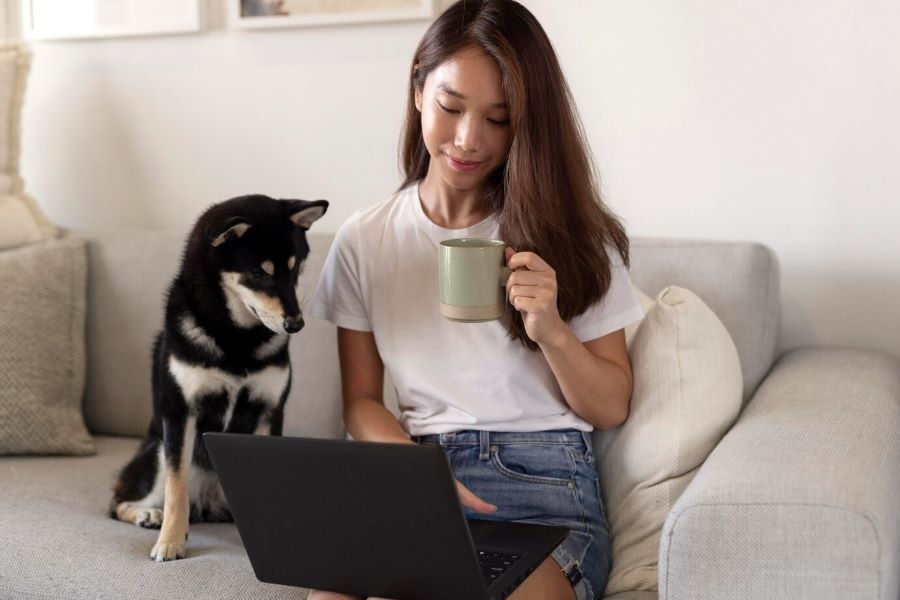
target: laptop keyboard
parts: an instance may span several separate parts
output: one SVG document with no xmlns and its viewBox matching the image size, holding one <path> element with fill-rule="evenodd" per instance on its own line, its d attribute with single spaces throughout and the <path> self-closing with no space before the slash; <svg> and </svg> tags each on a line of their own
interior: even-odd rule
<svg viewBox="0 0 900 600">
<path fill-rule="evenodd" d="M 478 551 L 478 557 L 485 583 L 489 585 L 492 583 L 511 567 L 520 557 L 521 555 L 498 552 L 486 551 Z"/>
</svg>

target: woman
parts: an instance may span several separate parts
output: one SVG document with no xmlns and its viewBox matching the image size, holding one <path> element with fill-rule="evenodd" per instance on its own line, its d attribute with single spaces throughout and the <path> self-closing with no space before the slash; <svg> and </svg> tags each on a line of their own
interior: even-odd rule
<svg viewBox="0 0 900 600">
<path fill-rule="evenodd" d="M 356 440 L 441 444 L 449 457 L 467 517 L 555 524 L 570 528 L 568 539 L 510 596 L 516 600 L 601 598 L 612 561 L 609 534 L 595 469 L 590 431 L 618 426 L 627 418 L 633 381 L 622 328 L 643 316 L 628 279 L 628 239 L 618 219 L 603 206 L 573 103 L 550 42 L 531 12 L 512 0 L 456 2 L 431 25 L 417 48 L 412 66 L 402 156 L 406 177 L 399 191 L 385 202 L 356 213 L 340 228 L 326 261 L 310 314 L 337 324 L 346 429 Z M 438 315 L 436 252 L 440 240 L 460 237 L 490 237 L 505 240 L 509 276 L 505 317 L 488 323 L 455 323 Z M 402 415 L 399 421 L 383 406 L 382 390 L 385 367 L 395 383 Z M 350 598 L 346 595 L 315 591 L 310 600 Z"/>
</svg>

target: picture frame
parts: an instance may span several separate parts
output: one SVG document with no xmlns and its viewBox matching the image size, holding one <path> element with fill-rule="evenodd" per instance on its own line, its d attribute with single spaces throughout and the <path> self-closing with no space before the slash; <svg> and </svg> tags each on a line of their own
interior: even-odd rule
<svg viewBox="0 0 900 600">
<path fill-rule="evenodd" d="M 294 27 L 306 27 L 429 19 L 435 16 L 435 7 L 437 0 L 228 0 L 229 21 L 234 28 L 243 29 L 260 29 Z"/>
<path fill-rule="evenodd" d="M 23 39 L 29 40 L 64 40 L 188 33 L 202 31 L 204 24 L 204 0 L 20 0 L 19 6 Z"/>
</svg>

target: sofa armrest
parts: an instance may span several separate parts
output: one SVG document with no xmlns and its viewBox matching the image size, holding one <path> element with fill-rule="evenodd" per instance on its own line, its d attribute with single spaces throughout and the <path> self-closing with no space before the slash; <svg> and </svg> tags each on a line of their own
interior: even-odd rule
<svg viewBox="0 0 900 600">
<path fill-rule="evenodd" d="M 728 434 L 719 443 L 671 511 L 662 530 L 659 566 L 660 599 L 749 598 L 782 599 L 862 598 L 898 599 L 900 560 L 900 360 L 877 352 L 838 348 L 805 348 L 786 353 L 772 370 Z"/>
</svg>

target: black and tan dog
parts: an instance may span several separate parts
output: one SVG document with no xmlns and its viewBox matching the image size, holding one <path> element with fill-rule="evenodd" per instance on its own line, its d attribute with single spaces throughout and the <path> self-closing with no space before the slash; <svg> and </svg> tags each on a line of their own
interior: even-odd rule
<svg viewBox="0 0 900 600">
<path fill-rule="evenodd" d="M 278 200 L 259 195 L 238 197 L 212 206 L 199 218 L 188 237 L 179 272 L 169 288 L 163 329 L 154 343 L 152 378 L 153 414 L 148 433 L 132 459 L 118 474 L 110 509 L 113 517 L 144 527 L 162 529 L 150 557 L 160 562 L 184 557 L 189 521 L 229 521 L 231 516 L 201 437 L 202 432 L 219 431 L 281 435 L 283 411 L 292 379 L 287 338 L 305 325 L 296 295 L 297 278 L 309 253 L 306 231 L 327 209 L 328 201 Z"/>
</svg>

